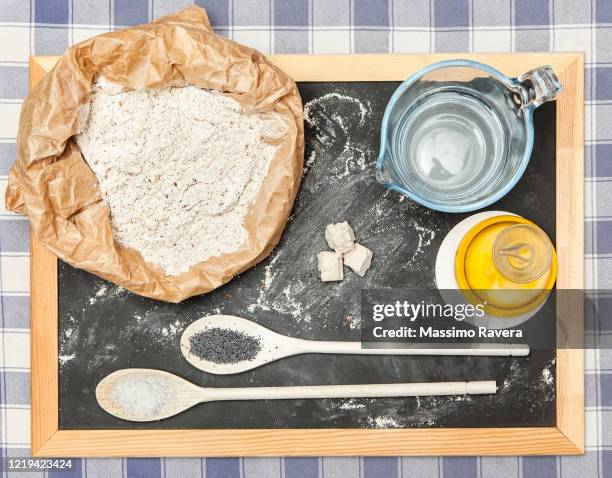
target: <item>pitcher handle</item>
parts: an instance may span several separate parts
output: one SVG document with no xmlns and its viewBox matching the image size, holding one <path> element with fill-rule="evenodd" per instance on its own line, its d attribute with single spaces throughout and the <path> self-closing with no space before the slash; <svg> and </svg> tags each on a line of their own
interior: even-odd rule
<svg viewBox="0 0 612 478">
<path fill-rule="evenodd" d="M 529 106 L 536 108 L 545 102 L 554 100 L 563 88 L 557 77 L 549 65 L 545 65 L 529 71 L 516 78 L 525 90 L 526 96 L 524 102 L 524 106 Z"/>
</svg>

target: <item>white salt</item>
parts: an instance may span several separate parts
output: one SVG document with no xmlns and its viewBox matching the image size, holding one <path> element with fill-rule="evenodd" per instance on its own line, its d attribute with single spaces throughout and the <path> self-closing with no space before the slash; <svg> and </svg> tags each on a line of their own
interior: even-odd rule
<svg viewBox="0 0 612 478">
<path fill-rule="evenodd" d="M 172 398 L 172 390 L 168 381 L 160 377 L 136 375 L 126 375 L 124 378 L 116 383 L 113 390 L 112 395 L 114 406 L 122 410 L 125 415 L 135 418 L 146 418 L 157 415 L 162 412 L 169 404 Z"/>
</svg>

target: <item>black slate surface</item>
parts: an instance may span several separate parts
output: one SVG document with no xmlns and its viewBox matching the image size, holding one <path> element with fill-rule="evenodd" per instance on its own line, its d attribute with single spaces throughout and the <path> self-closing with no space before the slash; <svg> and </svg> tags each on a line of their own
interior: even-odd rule
<svg viewBox="0 0 612 478">
<path fill-rule="evenodd" d="M 280 244 L 269 258 L 216 291 L 175 305 L 142 298 L 89 274 L 59 262 L 60 420 L 61 429 L 116 428 L 184 428 L 449 427 L 552 426 L 555 422 L 555 351 L 536 350 L 527 358 L 449 357 L 389 357 L 312 355 L 292 357 L 240 375 L 216 377 L 192 368 L 181 356 L 178 343 L 182 329 L 201 316 L 219 312 L 247 317 L 282 333 L 305 338 L 358 340 L 359 295 L 361 288 L 392 287 L 434 287 L 433 267 L 438 246 L 449 229 L 467 215 L 451 215 L 427 210 L 378 185 L 374 178 L 374 165 L 378 153 L 380 124 L 385 105 L 398 83 L 304 83 L 299 85 L 306 110 L 306 166 L 302 187 Z M 101 377 L 125 367 L 147 367 L 164 369 L 201 385 L 224 386 L 291 385 L 496 379 L 501 389 L 496 396 L 235 402 L 203 404 L 175 417 L 154 423 L 132 424 L 107 415 L 95 402 L 94 390 Z M 537 222 L 554 240 L 555 218 L 555 104 L 549 103 L 536 110 L 536 141 L 530 165 L 522 180 L 508 195 L 490 208 L 514 212 Z M 321 283 L 316 272 L 316 253 L 327 248 L 323 235 L 325 224 L 348 219 L 362 243 L 375 251 L 373 266 L 363 279 L 348 271 L 343 283 Z"/>
</svg>

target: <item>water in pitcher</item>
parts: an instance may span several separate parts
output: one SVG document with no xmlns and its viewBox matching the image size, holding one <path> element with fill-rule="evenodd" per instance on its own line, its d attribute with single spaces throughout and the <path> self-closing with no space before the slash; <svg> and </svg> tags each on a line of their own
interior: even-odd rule
<svg viewBox="0 0 612 478">
<path fill-rule="evenodd" d="M 399 179 L 417 190 L 424 192 L 428 196 L 452 196 L 458 199 L 469 196 L 486 187 L 504 168 L 508 145 L 506 140 L 507 134 L 495 106 L 469 90 L 456 88 L 445 91 L 432 91 L 404 113 L 397 121 L 397 133 L 393 146 Z"/>
<path fill-rule="evenodd" d="M 514 78 L 507 77 L 490 66 L 468 60 L 447 60 L 430 65 L 411 76 L 397 88 L 386 109 L 382 126 L 381 148 L 376 166 L 376 178 L 384 186 L 400 192 L 425 207 L 446 212 L 464 212 L 476 210 L 494 203 L 510 191 L 523 175 L 531 155 L 533 144 L 533 111 L 544 102 L 553 101 L 563 88 L 549 65 L 541 66 Z"/>
</svg>

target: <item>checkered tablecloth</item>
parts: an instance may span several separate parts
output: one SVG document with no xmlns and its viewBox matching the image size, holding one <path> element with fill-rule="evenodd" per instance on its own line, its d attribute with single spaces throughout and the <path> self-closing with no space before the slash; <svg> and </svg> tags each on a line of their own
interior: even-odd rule
<svg viewBox="0 0 612 478">
<path fill-rule="evenodd" d="M 296 53 L 556 51 L 584 51 L 586 56 L 585 155 L 586 184 L 585 261 L 587 288 L 612 289 L 612 0 L 202 0 L 216 31 L 267 53 Z M 327 478 L 388 477 L 505 477 L 543 478 L 612 477 L 612 352 L 590 349 L 586 358 L 586 455 L 578 457 L 353 458 L 179 459 L 78 459 L 71 472 L 48 473 L 52 476 L 112 477 L 116 476 L 153 477 L 323 477 Z M 0 0 L 0 188 L 3 193 L 14 154 L 20 105 L 27 92 L 28 76 L 27 60 L 30 55 L 61 54 L 68 45 L 122 26 L 143 23 L 193 3 L 183 0 Z M 0 292 L 2 317 L 0 343 L 0 456 L 29 456 L 29 268 L 27 220 L 5 211 L 3 199 L 0 214 Z M 587 337 L 598 340 L 612 333 L 612 318 L 606 313 L 588 326 Z"/>
</svg>

